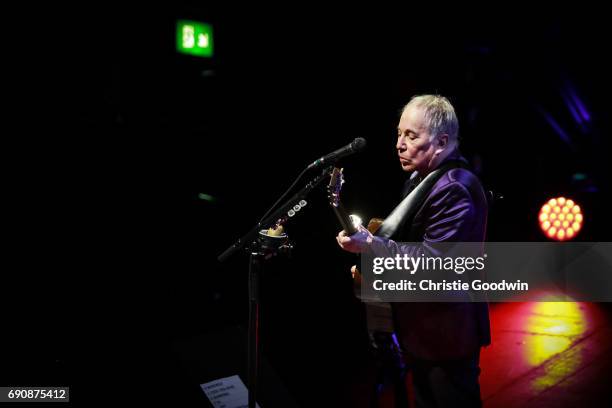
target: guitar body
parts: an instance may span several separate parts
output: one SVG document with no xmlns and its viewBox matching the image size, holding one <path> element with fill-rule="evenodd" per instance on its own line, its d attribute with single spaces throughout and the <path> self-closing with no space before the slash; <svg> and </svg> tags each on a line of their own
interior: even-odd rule
<svg viewBox="0 0 612 408">
<path fill-rule="evenodd" d="M 368 332 L 372 333 L 377 332 L 387 333 L 391 334 L 394 330 L 392 316 L 391 304 L 384 302 L 365 302 L 366 319 Z M 352 269 L 354 281 L 354 290 L 357 297 L 360 297 L 362 279 L 358 267 Z M 377 232 L 384 220 L 380 218 L 372 218 L 369 222 L 367 227 L 368 231 L 374 234 Z"/>
</svg>

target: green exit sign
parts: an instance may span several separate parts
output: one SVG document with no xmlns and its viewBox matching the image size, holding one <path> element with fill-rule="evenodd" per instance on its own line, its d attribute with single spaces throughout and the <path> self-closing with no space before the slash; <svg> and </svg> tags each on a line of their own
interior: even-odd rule
<svg viewBox="0 0 612 408">
<path fill-rule="evenodd" d="M 178 52 L 192 55 L 200 57 L 213 57 L 213 33 L 212 26 L 208 24 L 186 20 L 179 20 L 177 23 L 177 30 L 176 34 L 177 42 L 176 44 Z"/>
</svg>

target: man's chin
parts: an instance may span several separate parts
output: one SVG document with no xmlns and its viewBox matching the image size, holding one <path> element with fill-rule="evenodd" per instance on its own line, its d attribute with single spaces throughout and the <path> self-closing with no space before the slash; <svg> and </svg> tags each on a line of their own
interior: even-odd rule
<svg viewBox="0 0 612 408">
<path fill-rule="evenodd" d="M 402 169 L 406 172 L 412 172 L 416 170 L 416 166 L 413 166 L 415 165 L 411 163 L 409 164 L 401 164 Z"/>
</svg>

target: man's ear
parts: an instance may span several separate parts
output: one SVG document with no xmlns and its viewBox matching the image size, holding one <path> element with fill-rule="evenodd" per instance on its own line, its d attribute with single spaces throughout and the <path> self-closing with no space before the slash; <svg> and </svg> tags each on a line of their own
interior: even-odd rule
<svg viewBox="0 0 612 408">
<path fill-rule="evenodd" d="M 439 154 L 445 150 L 448 146 L 449 142 L 449 138 L 448 134 L 443 133 L 438 136 L 436 141 L 435 144 L 436 144 L 435 149 L 436 147 L 435 154 Z"/>
</svg>

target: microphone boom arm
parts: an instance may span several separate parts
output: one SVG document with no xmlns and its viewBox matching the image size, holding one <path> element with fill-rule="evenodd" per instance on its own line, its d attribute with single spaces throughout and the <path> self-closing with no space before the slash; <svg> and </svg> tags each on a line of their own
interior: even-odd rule
<svg viewBox="0 0 612 408">
<path fill-rule="evenodd" d="M 321 174 L 316 177 L 308 183 L 299 191 L 269 216 L 260 222 L 242 237 L 217 257 L 218 261 L 223 262 L 233 255 L 235 252 L 244 248 L 249 249 L 256 239 L 260 230 L 267 229 L 276 224 L 278 220 L 287 217 L 287 212 L 294 207 L 307 196 L 309 192 L 324 181 L 330 174 L 332 167 L 330 166 L 323 170 Z"/>
</svg>

